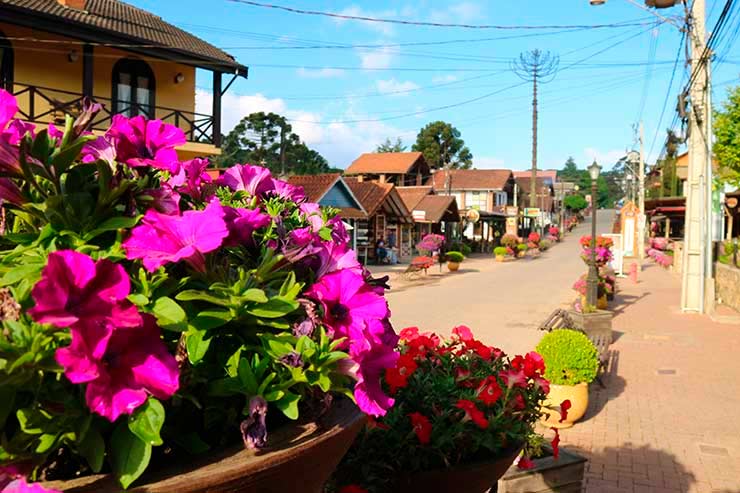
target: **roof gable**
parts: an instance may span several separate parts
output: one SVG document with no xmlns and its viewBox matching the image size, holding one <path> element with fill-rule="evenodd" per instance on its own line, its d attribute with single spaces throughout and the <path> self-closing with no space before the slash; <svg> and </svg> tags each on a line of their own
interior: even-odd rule
<svg viewBox="0 0 740 493">
<path fill-rule="evenodd" d="M 397 187 L 397 191 L 409 211 L 413 211 L 425 196 L 432 194 L 433 190 L 431 186 L 413 186 L 411 187 Z"/>
<path fill-rule="evenodd" d="M 505 189 L 508 182 L 513 176 L 511 170 L 502 169 L 478 170 L 466 170 L 457 169 L 453 170 L 440 170 L 435 172 L 426 183 L 437 190 L 445 190 L 449 186 L 447 181 L 448 175 L 450 180 L 449 185 L 450 190 L 501 190 Z"/>
<path fill-rule="evenodd" d="M 399 153 L 366 153 L 357 158 L 345 171 L 345 175 L 370 174 L 408 174 L 417 163 L 423 168 L 421 173 L 426 174 L 429 168 L 425 161 L 421 152 L 401 152 Z"/>
<path fill-rule="evenodd" d="M 302 187 L 308 200 L 323 206 L 343 209 L 357 209 L 364 214 L 365 210 L 361 202 L 343 179 L 339 173 L 326 173 L 328 174 L 304 175 L 296 175 L 288 177 L 286 181 L 292 185 L 298 186 Z"/>
</svg>

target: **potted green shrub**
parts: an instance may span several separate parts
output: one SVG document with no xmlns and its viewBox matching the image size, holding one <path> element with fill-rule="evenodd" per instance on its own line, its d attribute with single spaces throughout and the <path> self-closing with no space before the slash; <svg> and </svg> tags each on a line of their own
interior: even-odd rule
<svg viewBox="0 0 740 493">
<path fill-rule="evenodd" d="M 451 251 L 446 253 L 446 258 L 448 262 L 447 266 L 450 271 L 458 271 L 461 263 L 462 263 L 465 257 L 461 252 L 455 251 Z"/>
<path fill-rule="evenodd" d="M 497 262 L 504 262 L 507 255 L 508 255 L 508 251 L 506 247 L 501 246 L 494 248 L 494 254 Z"/>
<path fill-rule="evenodd" d="M 567 329 L 558 329 L 546 334 L 535 349 L 544 359 L 546 368 L 545 377 L 551 384 L 545 407 L 552 409 L 556 408 L 566 399 L 572 404 L 565 418 L 559 418 L 557 412 L 545 412 L 546 419 L 542 419 L 548 426 L 558 428 L 568 428 L 585 414 L 588 403 L 588 384 L 596 378 L 599 365 L 598 352 L 596 348 L 586 335 L 579 331 Z"/>
<path fill-rule="evenodd" d="M 525 243 L 518 243 L 516 247 L 517 257 L 520 258 L 524 258 L 526 255 L 528 247 Z"/>
</svg>

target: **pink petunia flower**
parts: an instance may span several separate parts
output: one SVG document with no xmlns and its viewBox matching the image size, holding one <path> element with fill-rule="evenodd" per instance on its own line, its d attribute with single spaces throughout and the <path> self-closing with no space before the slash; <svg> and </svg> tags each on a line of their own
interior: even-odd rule
<svg viewBox="0 0 740 493">
<path fill-rule="evenodd" d="M 503 371 L 498 374 L 504 381 L 509 389 L 510 389 L 516 386 L 522 388 L 527 386 L 527 378 L 522 370 L 514 371 L 516 370 L 509 370 L 507 371 Z"/>
<path fill-rule="evenodd" d="M 116 167 L 116 149 L 107 136 L 101 136 L 96 139 L 86 144 L 81 151 L 83 163 L 92 163 L 100 160 L 106 162 L 112 169 Z"/>
<path fill-rule="evenodd" d="M 228 238 L 223 242 L 227 246 L 234 246 L 239 245 L 254 246 L 253 233 L 257 230 L 268 226 L 271 222 L 270 216 L 262 212 L 258 209 L 251 209 L 224 207 L 224 219 L 227 225 L 229 233 Z"/>
<path fill-rule="evenodd" d="M 57 349 L 55 359 L 63 368 L 68 379 L 75 384 L 87 383 L 85 397 L 88 407 L 94 412 L 113 422 L 122 414 L 130 414 L 147 400 L 149 395 L 164 400 L 172 396 L 179 388 L 179 369 L 176 361 L 160 337 L 160 331 L 151 315 L 143 315 L 143 323 L 136 328 L 110 329 L 98 342 L 97 347 L 90 347 L 86 333 L 72 328 L 72 341 L 69 347 Z"/>
<path fill-rule="evenodd" d="M 219 185 L 227 187 L 234 191 L 244 191 L 248 193 L 252 196 L 259 196 L 274 189 L 273 180 L 269 170 L 263 167 L 246 164 L 238 164 L 229 168 L 216 182 Z"/>
<path fill-rule="evenodd" d="M 10 178 L 0 178 L 0 200 L 16 205 L 21 205 L 27 202 L 20 189 Z"/>
<path fill-rule="evenodd" d="M 452 333 L 453 336 L 462 341 L 470 341 L 474 340 L 474 336 L 470 328 L 464 325 L 461 325 L 453 328 Z"/>
<path fill-rule="evenodd" d="M 179 172 L 171 177 L 169 181 L 169 185 L 197 200 L 205 200 L 202 186 L 213 181 L 206 171 L 209 164 L 207 159 L 196 158 L 191 160 L 181 163 Z"/>
<path fill-rule="evenodd" d="M 143 190 L 141 195 L 137 196 L 137 200 L 142 201 L 146 200 L 151 201 L 150 206 L 154 208 L 157 212 L 168 215 L 180 215 L 180 209 L 179 205 L 181 196 L 177 191 L 166 185 L 162 185 L 161 187 L 152 189 Z"/>
<path fill-rule="evenodd" d="M 303 213 L 306 220 L 311 226 L 311 227 L 314 232 L 318 232 L 324 225 L 323 215 L 319 204 L 308 202 L 299 205 L 299 210 Z"/>
<path fill-rule="evenodd" d="M 303 187 L 290 184 L 282 180 L 272 178 L 272 186 L 273 190 L 269 194 L 298 203 L 302 203 L 306 200 L 306 196 Z"/>
<path fill-rule="evenodd" d="M 6 90 L 0 89 L 0 130 L 4 129 L 13 118 L 18 110 L 18 106 L 16 98 Z"/>
<path fill-rule="evenodd" d="M 374 292 L 367 286 L 361 273 L 354 270 L 340 270 L 324 276 L 307 291 L 306 295 L 321 303 L 324 312 L 323 319 L 326 325 L 333 330 L 335 338 L 345 337 L 349 336 L 352 329 L 362 331 L 368 321 L 385 319 L 390 313 L 385 299 Z"/>
<path fill-rule="evenodd" d="M 129 260 L 141 259 L 146 269 L 151 272 L 168 263 L 184 260 L 193 268 L 200 272 L 205 272 L 205 254 L 219 248 L 229 233 L 224 217 L 224 208 L 215 200 L 202 211 L 186 211 L 180 216 L 171 216 L 149 209 L 142 220 L 142 224 L 132 229 L 130 237 L 122 244 Z"/>
<path fill-rule="evenodd" d="M 122 115 L 114 115 L 112 124 L 106 135 L 115 146 L 118 159 L 132 167 L 143 167 L 147 166 L 176 173 L 179 171 L 179 162 L 175 147 L 186 143 L 185 133 L 177 127 L 158 120 L 148 120 L 142 115 L 136 116 L 130 119 Z"/>
<path fill-rule="evenodd" d="M 387 369 L 394 368 L 400 356 L 394 349 L 394 345 L 384 344 L 383 340 L 369 328 L 360 329 L 354 328 L 350 337 L 350 346 L 349 350 L 350 358 L 356 365 L 354 375 L 357 381 L 354 388 L 354 395 L 356 403 L 361 410 L 371 416 L 384 416 L 394 403 L 394 399 L 384 393 L 381 383 L 381 378 Z M 373 321 L 376 326 L 382 323 L 379 321 Z"/>
<path fill-rule="evenodd" d="M 33 287 L 32 294 L 36 304 L 28 312 L 36 322 L 52 324 L 58 327 L 84 327 L 94 330 L 107 330 L 107 327 L 135 327 L 141 323 L 141 317 L 135 307 L 126 299 L 130 292 L 130 283 L 129 278 L 123 267 L 104 259 L 96 262 L 85 254 L 70 250 L 49 253 L 47 264 L 43 270 L 41 280 Z"/>
</svg>

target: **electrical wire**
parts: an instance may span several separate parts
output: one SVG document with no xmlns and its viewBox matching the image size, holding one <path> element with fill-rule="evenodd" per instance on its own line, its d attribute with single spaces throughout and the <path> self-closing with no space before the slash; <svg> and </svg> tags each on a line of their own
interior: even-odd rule
<svg viewBox="0 0 740 493">
<path fill-rule="evenodd" d="M 652 140 L 648 154 L 648 156 L 652 154 L 655 145 L 659 134 L 670 96 L 681 55 L 684 41 L 686 36 L 685 30 L 681 36 L 671 76 L 669 81 L 668 88 L 663 104 L 655 134 Z"/>
<path fill-rule="evenodd" d="M 637 114 L 635 121 L 639 122 L 642 118 L 646 104 L 654 67 L 653 64 L 654 63 L 657 50 L 658 41 L 659 27 L 656 22 L 655 30 L 651 30 L 651 37 L 647 60 L 648 62 L 645 69 L 645 78 Z"/>
<path fill-rule="evenodd" d="M 447 23 L 381 18 L 365 16 L 342 14 L 331 12 L 302 9 L 282 5 L 272 4 L 250 0 L 225 0 L 234 3 L 248 5 L 254 7 L 265 8 L 284 11 L 288 13 L 316 16 L 321 16 L 344 20 L 349 20 L 380 23 L 432 27 L 455 28 L 479 29 L 515 30 L 520 29 L 524 30 L 549 29 L 594 29 L 624 27 L 625 23 L 618 23 L 587 25 L 542 25 L 538 26 L 526 25 L 497 25 L 481 24 Z"/>
</svg>

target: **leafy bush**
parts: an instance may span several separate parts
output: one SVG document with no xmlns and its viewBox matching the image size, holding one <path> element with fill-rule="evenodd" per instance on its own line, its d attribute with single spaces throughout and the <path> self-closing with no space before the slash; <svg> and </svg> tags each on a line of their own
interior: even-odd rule
<svg viewBox="0 0 740 493">
<path fill-rule="evenodd" d="M 731 255 L 735 253 L 738 249 L 738 245 L 736 244 L 731 240 L 728 240 L 723 243 L 723 247 L 725 255 Z"/>
<path fill-rule="evenodd" d="M 585 198 L 581 195 L 567 195 L 564 200 L 564 204 L 567 209 L 574 211 L 579 211 L 584 209 L 589 205 Z"/>
<path fill-rule="evenodd" d="M 516 246 L 519 242 L 518 237 L 512 234 L 506 234 L 502 237 L 501 241 L 501 245 L 505 247 L 514 248 L 516 248 Z"/>
<path fill-rule="evenodd" d="M 506 256 L 508 252 L 507 248 L 502 246 L 501 246 L 494 248 L 494 255 L 497 256 Z"/>
<path fill-rule="evenodd" d="M 467 243 L 459 241 L 451 242 L 450 249 L 453 251 L 458 251 L 462 253 L 466 258 L 472 253 L 472 249 Z"/>
<path fill-rule="evenodd" d="M 519 252 L 525 252 L 527 249 L 528 248 L 526 244 L 522 243 L 521 243 L 516 246 L 516 247 Z"/>
<path fill-rule="evenodd" d="M 550 240 L 544 239 L 540 241 L 539 246 L 540 250 L 545 251 L 549 249 L 552 245 L 552 243 Z"/>
<path fill-rule="evenodd" d="M 448 261 L 453 262 L 459 263 L 463 261 L 465 257 L 464 256 L 461 252 L 455 251 L 451 251 L 446 253 L 446 257 Z"/>
<path fill-rule="evenodd" d="M 598 351 L 585 334 L 575 330 L 565 329 L 558 329 L 546 334 L 537 346 L 535 351 L 544 357 L 546 367 L 545 376 L 552 384 L 563 385 L 575 385 L 581 383 L 590 383 L 596 377 L 599 364 Z"/>
</svg>

